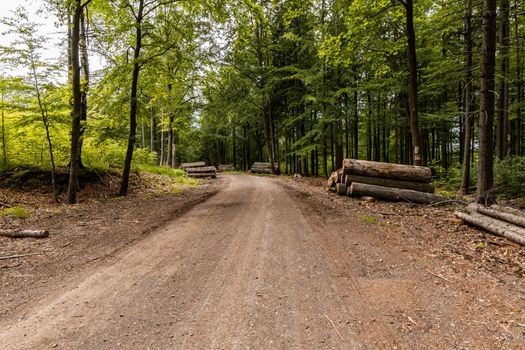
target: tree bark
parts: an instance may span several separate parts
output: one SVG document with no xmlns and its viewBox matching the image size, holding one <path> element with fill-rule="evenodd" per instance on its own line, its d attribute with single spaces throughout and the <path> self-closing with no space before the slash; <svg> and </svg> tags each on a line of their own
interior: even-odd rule
<svg viewBox="0 0 525 350">
<path fill-rule="evenodd" d="M 411 203 L 426 204 L 430 204 L 440 202 L 445 200 L 445 198 L 433 194 L 427 193 L 404 189 L 391 188 L 379 186 L 357 183 L 354 182 L 350 187 L 349 194 L 353 196 L 361 196 L 359 197 L 367 196 L 389 201 L 406 201 Z"/>
<path fill-rule="evenodd" d="M 484 0 L 483 7 L 483 35 L 482 52 L 481 75 L 480 107 L 479 122 L 478 189 L 478 202 L 492 204 L 495 200 L 493 190 L 493 153 L 494 99 L 495 77 L 496 26 L 496 0 Z"/>
<path fill-rule="evenodd" d="M 49 236 L 49 232 L 44 230 L 22 230 L 12 231 L 4 230 L 0 230 L 0 236 L 3 236 L 13 238 L 46 238 Z"/>
<path fill-rule="evenodd" d="M 118 194 L 121 196 L 125 196 L 128 194 L 129 178 L 135 142 L 136 142 L 137 114 L 138 103 L 137 98 L 137 94 L 139 74 L 141 66 L 139 63 L 140 54 L 142 46 L 142 25 L 144 5 L 144 0 L 139 0 L 139 7 L 137 12 L 135 25 L 136 29 L 136 40 L 134 50 L 134 59 L 132 75 L 130 102 L 130 113 L 129 117 L 130 125 L 127 149 L 123 169 L 120 189 Z"/>
<path fill-rule="evenodd" d="M 503 221 L 488 217 L 477 213 L 473 213 L 469 214 L 461 212 L 457 212 L 454 214 L 465 222 L 476 226 L 486 230 L 494 234 L 508 239 L 514 242 L 525 246 L 525 229 L 522 229 L 507 223 Z"/>
<path fill-rule="evenodd" d="M 79 165 L 80 143 L 81 131 L 82 103 L 81 79 L 79 51 L 80 31 L 80 21 L 83 10 L 81 0 L 74 0 L 73 13 L 71 27 L 71 68 L 73 105 L 71 115 L 71 144 L 70 165 L 68 189 L 68 203 L 72 204 L 76 203 L 76 199 Z"/>
<path fill-rule="evenodd" d="M 464 104 L 464 138 L 463 153 L 461 187 L 461 191 L 464 195 L 469 193 L 470 179 L 470 165 L 472 130 L 472 117 L 471 109 L 473 96 L 472 81 L 473 58 L 472 49 L 473 51 L 472 32 L 472 0 L 466 0 L 465 5 L 465 49 L 466 71 L 465 83 Z"/>
<path fill-rule="evenodd" d="M 509 6 L 509 0 L 501 0 L 501 20 L 500 43 L 500 50 L 499 54 L 501 58 L 500 74 L 498 90 L 498 106 L 497 113 L 496 136 L 496 155 L 499 160 L 505 159 L 507 151 L 508 123 L 508 86 L 509 64 L 509 35 L 510 37 L 509 20 L 510 13 Z"/>
<path fill-rule="evenodd" d="M 82 157 L 83 135 L 84 135 L 85 123 L 87 120 L 87 113 L 88 109 L 87 96 L 89 88 L 90 73 L 89 70 L 88 47 L 87 19 L 85 12 L 87 11 L 82 11 L 80 21 L 80 32 L 79 45 L 81 68 L 81 125 L 79 141 L 78 161 L 79 169 L 83 169 Z"/>
<path fill-rule="evenodd" d="M 408 56 L 410 76 L 409 93 L 409 115 L 412 143 L 413 157 L 414 165 L 422 165 L 422 142 L 419 125 L 418 104 L 418 89 L 417 66 L 416 43 L 416 39 L 413 20 L 414 21 L 413 0 L 399 0 L 404 5 L 406 12 L 406 24 L 408 48 Z"/>
<path fill-rule="evenodd" d="M 519 226 L 523 227 L 525 230 L 525 213 L 521 213 L 521 215 L 517 215 L 496 209 L 497 206 L 493 206 L 489 208 L 483 206 L 479 204 L 472 203 L 467 207 L 467 211 L 471 213 L 479 212 L 481 214 L 513 224 Z"/>
<path fill-rule="evenodd" d="M 357 175 L 392 179 L 425 183 L 430 183 L 432 179 L 431 169 L 425 167 L 405 165 L 400 164 L 384 163 L 370 161 L 347 159 L 343 160 L 343 172 L 347 175 Z"/>
<path fill-rule="evenodd" d="M 431 193 L 435 193 L 435 187 L 431 184 L 422 183 L 407 181 L 397 180 L 382 178 L 365 176 L 353 175 L 345 175 L 345 182 L 348 187 L 353 183 L 360 183 L 380 186 L 393 188 L 406 189 L 422 192 Z"/>
</svg>

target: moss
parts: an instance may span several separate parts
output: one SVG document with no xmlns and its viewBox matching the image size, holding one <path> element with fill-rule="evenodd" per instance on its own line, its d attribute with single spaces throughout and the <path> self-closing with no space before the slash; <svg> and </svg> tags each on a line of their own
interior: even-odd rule
<svg viewBox="0 0 525 350">
<path fill-rule="evenodd" d="M 379 220 L 377 218 L 370 216 L 365 215 L 361 217 L 361 221 L 362 220 L 367 223 L 372 224 L 378 224 L 379 222 Z"/>
<path fill-rule="evenodd" d="M 13 216 L 20 219 L 25 219 L 29 217 L 30 213 L 26 210 L 20 207 L 11 207 L 13 208 L 8 208 L 0 210 L 0 217 L 11 216 Z"/>
</svg>

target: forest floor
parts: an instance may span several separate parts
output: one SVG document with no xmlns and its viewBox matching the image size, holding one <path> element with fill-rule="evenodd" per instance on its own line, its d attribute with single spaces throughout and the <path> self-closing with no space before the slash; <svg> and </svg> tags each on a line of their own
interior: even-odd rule
<svg viewBox="0 0 525 350">
<path fill-rule="evenodd" d="M 29 218 L 4 225 L 50 229 L 50 237 L 42 240 L 13 240 L 0 237 L 0 256 L 35 253 L 40 254 L 17 259 L 0 260 L 0 282 L 3 297 L 0 301 L 0 343 L 3 349 L 113 349 L 117 348 L 184 349 L 227 349 L 238 348 L 269 349 L 416 349 L 516 349 L 525 347 L 525 248 L 460 224 L 454 217 L 452 207 L 439 208 L 366 201 L 336 196 L 323 188 L 323 180 L 224 175 L 218 179 L 172 194 L 139 189 L 126 199 L 87 199 L 72 208 L 44 204 Z M 0 191 L 0 202 L 7 201 L 16 194 Z"/>
</svg>

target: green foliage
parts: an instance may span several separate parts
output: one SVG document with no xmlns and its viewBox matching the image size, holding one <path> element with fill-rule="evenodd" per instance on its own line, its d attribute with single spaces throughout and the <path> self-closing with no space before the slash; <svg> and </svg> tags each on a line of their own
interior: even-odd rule
<svg viewBox="0 0 525 350">
<path fill-rule="evenodd" d="M 499 193 L 507 197 L 517 197 L 525 195 L 525 157 L 510 157 L 501 161 L 497 161 L 495 165 L 495 187 Z"/>
<path fill-rule="evenodd" d="M 11 216 L 13 216 L 20 219 L 25 219 L 29 217 L 30 213 L 26 210 L 24 208 L 18 207 L 14 207 L 10 208 L 0 209 L 0 217 Z"/>
<path fill-rule="evenodd" d="M 163 175 L 176 178 L 187 178 L 187 175 L 184 170 L 180 169 L 170 168 L 166 167 L 162 167 L 154 165 L 144 164 L 138 164 L 135 168 L 136 171 L 143 172 L 153 173 L 156 174 Z"/>
</svg>

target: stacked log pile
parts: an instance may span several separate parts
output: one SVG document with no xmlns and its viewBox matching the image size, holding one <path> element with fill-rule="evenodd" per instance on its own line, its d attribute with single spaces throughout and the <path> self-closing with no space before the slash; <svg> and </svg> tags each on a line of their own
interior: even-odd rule
<svg viewBox="0 0 525 350">
<path fill-rule="evenodd" d="M 218 172 L 231 171 L 235 171 L 235 169 L 233 165 L 229 164 L 227 165 L 219 165 L 218 168 Z"/>
<path fill-rule="evenodd" d="M 466 212 L 456 212 L 455 215 L 466 223 L 476 226 L 494 234 L 508 239 L 521 245 L 525 246 L 525 212 L 523 211 L 511 208 L 495 205 L 488 207 L 473 203 L 467 206 Z"/>
<path fill-rule="evenodd" d="M 259 173 L 270 174 L 275 173 L 273 172 L 271 167 L 271 163 L 257 162 L 255 162 L 250 169 L 251 174 L 252 173 Z M 274 163 L 274 168 L 276 172 L 278 169 L 278 165 Z"/>
<path fill-rule="evenodd" d="M 217 170 L 215 166 L 204 166 L 202 167 L 190 167 L 185 169 L 189 177 L 196 178 L 216 178 L 217 174 Z"/>
<path fill-rule="evenodd" d="M 200 161 L 202 162 L 186 163 L 182 163 L 180 166 L 181 169 L 185 170 L 189 168 L 204 167 L 206 166 L 205 162 Z"/>
<path fill-rule="evenodd" d="M 363 197 L 372 197 L 383 200 L 394 201 L 404 201 L 422 204 L 429 204 L 439 202 L 444 200 L 444 198 L 433 194 L 435 190 L 434 186 L 431 184 L 432 176 L 430 168 L 425 167 L 349 159 L 345 159 L 342 164 L 342 168 L 334 172 L 328 181 L 328 187 L 335 187 L 336 191 L 339 195 L 345 195 Z"/>
</svg>

